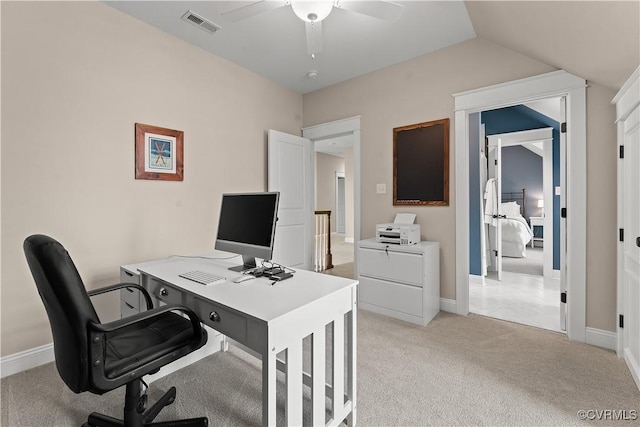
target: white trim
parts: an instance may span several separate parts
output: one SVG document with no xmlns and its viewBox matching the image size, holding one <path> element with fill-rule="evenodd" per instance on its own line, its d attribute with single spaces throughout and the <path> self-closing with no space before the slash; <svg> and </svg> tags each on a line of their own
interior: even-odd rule
<svg viewBox="0 0 640 427">
<path fill-rule="evenodd" d="M 561 271 L 557 269 L 554 269 L 553 272 L 553 277 L 551 277 L 555 280 L 560 280 L 561 278 Z"/>
<path fill-rule="evenodd" d="M 476 275 L 470 274 L 469 277 L 469 284 L 471 284 L 483 286 L 485 285 L 485 277 L 480 275 Z"/>
<path fill-rule="evenodd" d="M 614 332 L 588 327 L 586 329 L 586 343 L 592 345 L 608 349 L 615 351 L 617 344 L 617 334 Z"/>
<path fill-rule="evenodd" d="M 345 242 L 348 243 L 354 243 L 354 238 L 351 238 L 345 237 Z"/>
<path fill-rule="evenodd" d="M 567 136 L 567 207 L 566 234 L 568 243 L 567 256 L 566 280 L 569 294 L 567 332 L 568 339 L 584 342 L 586 331 L 586 117 L 586 81 L 561 70 L 554 72 L 461 93 L 455 95 L 455 157 L 457 166 L 455 172 L 456 194 L 456 286 L 457 314 L 467 315 L 469 311 L 469 226 L 469 202 L 468 115 L 479 111 L 519 104 L 533 100 L 564 96 L 567 100 L 568 125 Z"/>
<path fill-rule="evenodd" d="M 51 343 L 0 358 L 0 378 L 1 378 L 46 364 L 54 361 L 55 359 L 53 347 L 53 344 Z"/>
<path fill-rule="evenodd" d="M 440 298 L 440 310 L 442 311 L 456 314 L 457 310 L 456 305 L 457 305 L 456 300 L 443 298 Z"/>
<path fill-rule="evenodd" d="M 640 99 L 637 94 L 640 92 L 640 66 L 638 66 L 610 103 L 616 104 L 616 122 L 624 120 L 629 116 L 640 103 Z"/>
</svg>

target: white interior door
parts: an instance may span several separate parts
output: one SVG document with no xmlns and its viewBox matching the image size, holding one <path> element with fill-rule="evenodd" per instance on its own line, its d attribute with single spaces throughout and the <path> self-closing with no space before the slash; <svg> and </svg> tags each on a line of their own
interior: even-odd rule
<svg viewBox="0 0 640 427">
<path fill-rule="evenodd" d="M 622 243 L 623 247 L 622 312 L 624 319 L 623 326 L 620 330 L 623 335 L 623 356 L 639 388 L 640 388 L 640 171 L 640 107 L 636 107 L 634 111 L 624 122 L 624 132 L 623 189 L 623 222 L 624 238 Z"/>
<path fill-rule="evenodd" d="M 496 271 L 498 281 L 502 280 L 502 231 L 500 218 L 501 194 L 501 147 L 502 145 L 500 137 L 489 142 L 489 156 L 488 177 L 495 179 L 495 194 L 493 198 L 493 216 L 495 220 L 489 227 L 489 241 L 491 252 L 491 271 Z"/>
<path fill-rule="evenodd" d="M 336 225 L 336 232 L 344 234 L 345 232 L 345 175 L 341 172 L 336 172 L 336 213 L 335 217 Z"/>
<path fill-rule="evenodd" d="M 502 219 L 507 217 L 500 212 L 501 202 L 502 187 L 501 183 L 502 179 L 501 166 L 501 153 L 502 143 L 501 138 L 498 138 L 496 150 L 496 161 L 494 162 L 496 182 L 496 193 L 497 207 L 496 212 L 498 216 L 496 231 L 496 253 L 497 275 L 499 281 L 502 281 Z"/>
<path fill-rule="evenodd" d="M 280 191 L 280 196 L 278 218 L 275 237 L 273 260 L 288 267 L 311 270 L 313 249 L 313 186 L 314 168 L 312 143 L 309 139 L 272 130 L 268 130 L 268 191 Z"/>
</svg>

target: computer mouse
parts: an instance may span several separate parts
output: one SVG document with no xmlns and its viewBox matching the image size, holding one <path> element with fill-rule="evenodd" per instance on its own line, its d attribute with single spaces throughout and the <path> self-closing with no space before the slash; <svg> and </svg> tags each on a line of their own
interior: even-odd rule
<svg viewBox="0 0 640 427">
<path fill-rule="evenodd" d="M 232 280 L 235 283 L 240 283 L 245 281 L 254 279 L 255 277 L 252 275 L 248 274 L 244 274 Z"/>
</svg>

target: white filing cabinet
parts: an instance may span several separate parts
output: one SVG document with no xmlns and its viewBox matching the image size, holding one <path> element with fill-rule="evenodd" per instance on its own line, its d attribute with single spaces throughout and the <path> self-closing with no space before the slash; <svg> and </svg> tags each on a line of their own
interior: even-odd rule
<svg viewBox="0 0 640 427">
<path fill-rule="evenodd" d="M 372 239 L 358 241 L 358 304 L 360 308 L 421 325 L 425 325 L 439 312 L 440 300 L 439 243 L 426 241 L 407 246 L 379 243 Z"/>
</svg>

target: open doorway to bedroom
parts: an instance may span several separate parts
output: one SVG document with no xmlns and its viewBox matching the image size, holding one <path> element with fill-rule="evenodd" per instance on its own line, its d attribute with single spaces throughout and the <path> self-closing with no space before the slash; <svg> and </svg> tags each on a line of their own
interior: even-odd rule
<svg viewBox="0 0 640 427">
<path fill-rule="evenodd" d="M 469 117 L 469 125 L 478 131 L 478 146 L 471 147 L 469 185 L 470 211 L 475 213 L 470 216 L 470 263 L 469 312 L 560 332 L 562 328 L 560 316 L 560 269 L 559 265 L 560 235 L 559 224 L 560 188 L 560 131 L 562 97 L 475 113 Z"/>
</svg>

